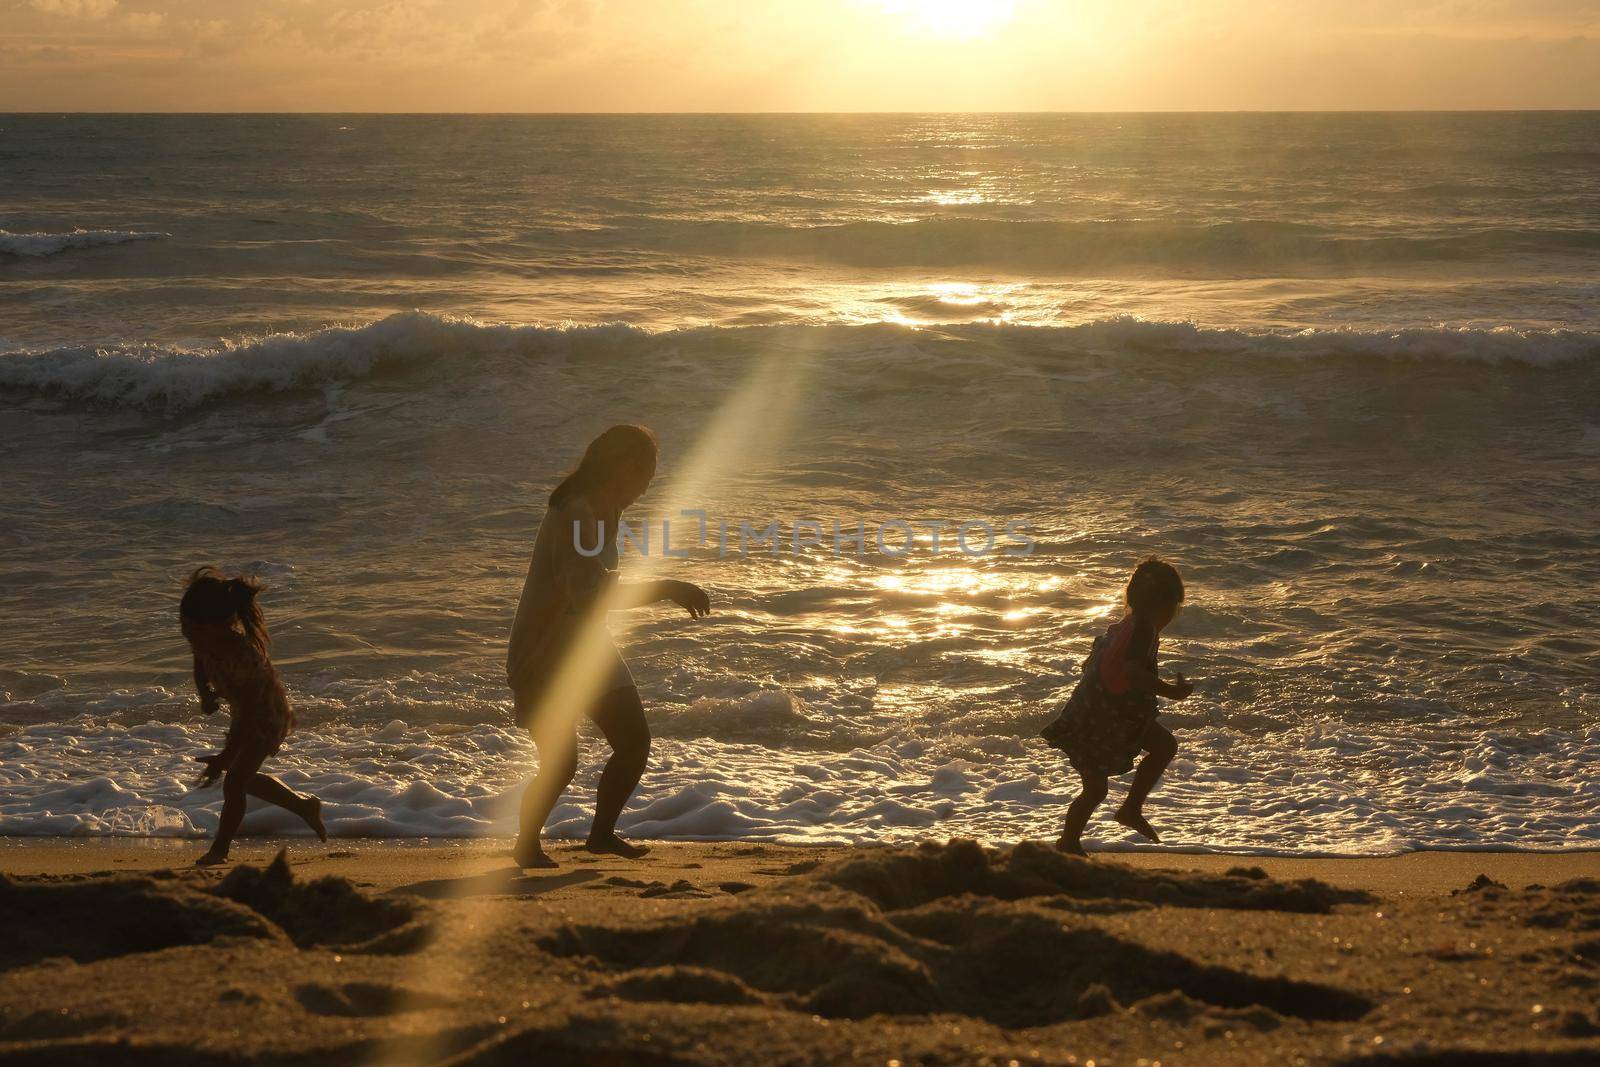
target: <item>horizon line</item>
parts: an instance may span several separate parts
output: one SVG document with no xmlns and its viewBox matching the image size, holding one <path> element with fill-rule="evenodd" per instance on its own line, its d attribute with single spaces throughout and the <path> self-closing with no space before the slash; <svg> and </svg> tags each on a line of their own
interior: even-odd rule
<svg viewBox="0 0 1600 1067">
<path fill-rule="evenodd" d="M 1044 115 L 1372 115 L 1469 114 L 1577 114 L 1600 113 L 1600 105 L 1587 107 L 1375 108 L 1244 108 L 1017 110 L 858 110 L 833 111 L 807 110 L 769 111 L 748 110 L 728 111 L 623 111 L 619 110 L 541 111 L 532 110 L 448 111 L 310 110 L 102 110 L 41 108 L 0 111 L 0 116 L 58 115 L 63 116 L 286 116 L 451 117 L 776 117 L 964 115 L 1005 116 Z"/>
</svg>

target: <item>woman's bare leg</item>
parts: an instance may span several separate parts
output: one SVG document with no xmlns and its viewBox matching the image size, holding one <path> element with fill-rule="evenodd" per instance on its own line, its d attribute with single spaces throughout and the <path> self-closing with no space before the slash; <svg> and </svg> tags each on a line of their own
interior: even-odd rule
<svg viewBox="0 0 1600 1067">
<path fill-rule="evenodd" d="M 1143 815 L 1143 804 L 1176 753 L 1178 744 L 1171 732 L 1158 723 L 1151 723 L 1142 740 L 1147 753 L 1137 767 L 1126 798 L 1114 817 L 1118 823 L 1131 829 L 1153 841 L 1159 842 L 1159 836 Z"/>
<path fill-rule="evenodd" d="M 555 805 L 575 774 L 577 763 L 577 736 L 575 724 L 564 723 L 555 727 L 531 732 L 539 757 L 539 771 L 526 787 L 521 804 L 519 834 L 514 850 L 514 857 L 519 866 L 526 868 L 554 868 L 558 864 L 543 851 L 541 838 L 545 825 Z"/>
<path fill-rule="evenodd" d="M 593 716 L 613 750 L 598 782 L 595 818 L 586 846 L 589 850 L 636 858 L 648 850 L 623 841 L 615 832 L 615 824 L 624 806 L 634 791 L 647 764 L 651 737 L 637 689 L 631 686 L 614 690 L 603 697 Z"/>
</svg>

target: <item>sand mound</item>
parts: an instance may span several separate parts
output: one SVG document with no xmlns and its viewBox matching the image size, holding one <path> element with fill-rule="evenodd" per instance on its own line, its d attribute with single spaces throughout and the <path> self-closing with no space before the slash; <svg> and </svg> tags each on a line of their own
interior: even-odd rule
<svg viewBox="0 0 1600 1067">
<path fill-rule="evenodd" d="M 625 1000 L 728 1005 L 760 1004 L 764 998 L 737 979 L 717 971 L 693 967 L 657 967 L 627 972 L 600 984 L 590 991 L 591 996 L 610 996 Z"/>
<path fill-rule="evenodd" d="M 1589 931 L 1600 929 L 1600 879 L 1579 878 L 1548 888 L 1530 886 L 1526 892 L 1536 899 L 1525 920 L 1531 926 Z"/>
<path fill-rule="evenodd" d="M 56 1007 L 27 1012 L 14 1017 L 0 1009 L 0 1065 L 7 1062 L 3 1047 L 8 1042 L 55 1041 L 79 1037 L 126 1025 L 126 1017 L 114 1012 L 85 1012 L 63 1011 Z"/>
<path fill-rule="evenodd" d="M 1337 1067 L 1465 1067 L 1593 1067 L 1596 1060 L 1592 1051 L 1582 1050 L 1569 1051 L 1494 1049 L 1451 1049 L 1446 1050 L 1411 1053 L 1384 1054 L 1340 1060 Z"/>
<path fill-rule="evenodd" d="M 367 896 L 344 878 L 326 877 L 302 884 L 295 881 L 284 850 L 266 869 L 244 866 L 233 869 L 215 890 L 218 896 L 244 904 L 283 929 L 298 947 L 335 947 L 361 952 L 395 954 L 416 951 L 426 943 L 426 929 L 418 920 L 420 905 L 404 898 Z"/>
<path fill-rule="evenodd" d="M 1600 880 L 1589 878 L 1573 879 L 1554 886 L 1530 885 L 1520 891 L 1509 890 L 1505 885 L 1480 876 L 1463 889 L 1451 893 L 1484 912 L 1491 912 L 1515 900 L 1515 909 L 1525 925 L 1556 930 L 1589 931 L 1600 929 Z"/>
<path fill-rule="evenodd" d="M 937 1001 L 932 974 L 907 952 L 914 940 L 901 933 L 863 902 L 838 894 L 839 900 L 810 902 L 753 893 L 742 896 L 743 906 L 637 926 L 566 925 L 540 941 L 540 948 L 555 955 L 586 957 L 623 970 L 674 968 L 716 973 L 724 980 L 778 996 L 785 1005 L 829 1015 L 852 1015 L 849 997 L 858 986 L 870 987 L 876 1011 L 911 1013 L 932 1010 Z M 678 999 L 667 985 L 658 986 L 666 996 L 651 999 Z"/>
<path fill-rule="evenodd" d="M 1363 997 L 1325 985 L 1256 976 L 1220 967 L 1202 966 L 1179 953 L 1153 950 L 1094 926 L 1063 925 L 1057 913 L 969 897 L 957 901 L 941 902 L 892 916 L 895 926 L 948 950 L 929 960 L 938 973 L 938 983 L 964 1011 L 1009 1027 L 1031 1026 L 1106 1013 L 1092 1009 L 1108 999 L 1094 992 L 1101 986 L 1118 1005 L 1174 992 L 1215 1007 L 1243 1009 L 1261 1007 L 1279 1015 L 1318 1020 L 1360 1019 L 1372 1005 Z"/>
<path fill-rule="evenodd" d="M 283 853 L 266 869 L 238 866 L 218 885 L 208 886 L 196 876 L 169 875 L 153 877 L 98 876 L 34 881 L 12 880 L 0 874 L 0 971 L 60 956 L 81 963 L 234 937 L 290 941 L 299 947 L 324 946 L 371 953 L 411 952 L 425 944 L 426 928 L 419 919 L 419 904 L 401 899 L 368 897 L 342 878 L 325 878 L 307 883 L 296 883 Z"/>
<path fill-rule="evenodd" d="M 693 898 L 712 895 L 687 880 L 680 879 L 670 883 L 658 880 L 648 881 L 617 876 L 605 878 L 603 885 L 618 888 L 638 889 L 640 898 L 676 897 Z"/>
<path fill-rule="evenodd" d="M 1492 893 L 1505 891 L 1507 887 L 1502 883 L 1489 878 L 1486 874 L 1480 873 L 1475 879 L 1464 888 L 1451 891 L 1451 896 L 1458 896 L 1464 894 L 1487 892 Z"/>
<path fill-rule="evenodd" d="M 967 894 L 1010 900 L 1047 896 L 1063 896 L 1082 900 L 1111 901 L 1130 908 L 1146 905 L 1267 910 L 1326 914 L 1334 904 L 1368 902 L 1372 897 L 1362 891 L 1338 889 L 1312 879 L 1288 883 L 1269 880 L 1257 870 L 1244 869 L 1224 875 L 1139 870 L 1109 862 L 1068 856 L 1048 846 L 1026 841 L 1007 851 L 992 852 L 969 840 L 957 840 L 942 845 L 927 843 L 913 849 L 884 850 L 856 856 L 818 870 L 812 877 L 860 894 L 889 909 L 913 907 L 939 899 Z"/>
<path fill-rule="evenodd" d="M 281 932 L 254 911 L 179 880 L 130 877 L 34 882 L 13 881 L 0 874 L 0 969 L 8 969 L 54 957 L 66 957 L 81 963 L 178 946 L 207 943 L 219 937 L 282 938 Z"/>
<path fill-rule="evenodd" d="M 978 1017 L 1008 1028 L 1046 1025 L 1119 1011 L 1123 1005 L 1174 992 L 1209 1009 L 1238 1009 L 1315 1020 L 1358 1019 L 1372 1007 L 1365 998 L 1338 988 L 1205 966 L 1174 952 L 1158 952 L 1085 922 L 1063 923 L 1061 913 L 1028 901 L 1004 901 L 970 894 L 886 913 L 864 896 L 833 885 L 825 870 L 814 881 L 743 894 L 737 905 L 635 925 L 568 924 L 542 939 L 539 947 L 555 955 L 586 958 L 625 973 L 602 982 L 594 992 L 633 999 L 697 1003 L 744 1003 L 753 998 L 795 1011 L 834 1018 L 951 1013 Z M 943 869 L 948 855 L 931 857 Z"/>
<path fill-rule="evenodd" d="M 611 1017 L 576 1014 L 544 1020 L 519 1031 L 497 1037 L 446 1062 L 446 1067 L 524 1067 L 542 1064 L 580 1064 L 584 1067 L 698 1067 L 708 1062 L 730 1062 L 728 1058 L 708 1056 L 687 1051 L 704 1042 L 703 1021 L 644 1015 L 633 1027 L 620 1025 Z M 791 1057 L 771 1057 L 776 1062 L 805 1062 Z M 761 1062 L 768 1057 L 751 1057 L 731 1062 Z M 662 1045 L 685 1049 L 682 1055 Z"/>
<path fill-rule="evenodd" d="M 295 998 L 305 1010 L 317 1015 L 352 1017 L 373 1017 L 451 1007 L 454 1001 L 436 994 L 376 982 L 350 982 L 338 985 L 308 983 L 298 986 L 294 992 Z"/>
</svg>

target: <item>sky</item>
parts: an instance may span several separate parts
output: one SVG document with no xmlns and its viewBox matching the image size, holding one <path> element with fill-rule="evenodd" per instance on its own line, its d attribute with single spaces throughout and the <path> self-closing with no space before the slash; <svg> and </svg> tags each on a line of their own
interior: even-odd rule
<svg viewBox="0 0 1600 1067">
<path fill-rule="evenodd" d="M 1531 108 L 1600 108 L 1600 0 L 0 0 L 0 111 L 385 111 L 420 112 L 1332 110 Z"/>
</svg>

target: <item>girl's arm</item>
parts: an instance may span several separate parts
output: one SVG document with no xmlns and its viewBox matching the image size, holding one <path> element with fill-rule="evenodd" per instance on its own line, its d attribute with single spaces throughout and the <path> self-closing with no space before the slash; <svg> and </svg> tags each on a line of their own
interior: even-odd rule
<svg viewBox="0 0 1600 1067">
<path fill-rule="evenodd" d="M 199 656 L 195 655 L 193 665 L 194 681 L 201 704 L 202 712 L 209 715 L 218 710 L 220 703 L 217 693 L 207 677 Z"/>
<path fill-rule="evenodd" d="M 1125 669 L 1130 688 L 1140 691 L 1153 693 L 1171 700 L 1182 700 L 1192 694 L 1194 686 L 1179 672 L 1175 674 L 1175 681 L 1169 682 L 1160 678 L 1159 674 L 1144 663 L 1129 661 Z"/>
<path fill-rule="evenodd" d="M 231 720 L 224 747 L 220 753 L 208 756 L 196 756 L 195 760 L 205 767 L 199 782 L 200 787 L 208 786 L 229 770 L 237 756 L 243 741 L 239 715 L 234 715 Z"/>
</svg>

